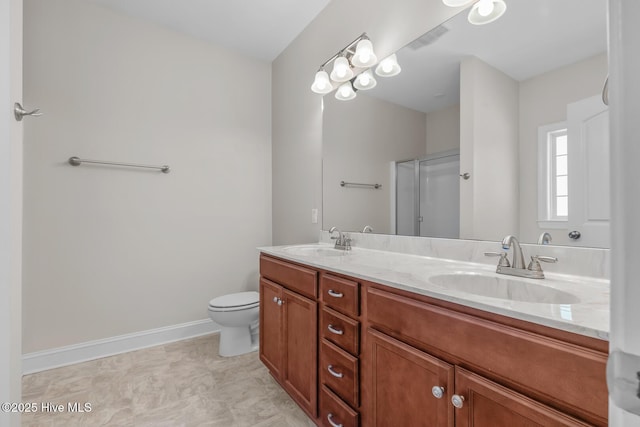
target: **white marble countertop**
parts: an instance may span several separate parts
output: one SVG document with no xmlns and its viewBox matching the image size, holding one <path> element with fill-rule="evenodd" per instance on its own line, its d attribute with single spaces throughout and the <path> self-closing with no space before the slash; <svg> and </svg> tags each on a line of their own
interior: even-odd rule
<svg viewBox="0 0 640 427">
<path fill-rule="evenodd" d="M 591 337 L 608 340 L 609 334 L 609 299 L 610 291 L 609 280 L 544 272 L 546 279 L 527 279 L 494 273 L 496 268 L 483 264 L 353 247 L 352 251 L 336 251 L 331 244 L 313 244 L 265 247 L 257 248 L 263 253 L 315 267 L 454 303 Z M 536 299 L 548 294 L 555 295 L 560 303 L 530 302 L 525 300 Z M 458 284 L 468 288 L 474 275 L 484 279 L 476 288 L 462 290 L 455 288 Z M 441 281 L 443 275 L 450 275 L 444 279 L 453 279 L 451 287 Z M 485 296 L 480 294 L 494 295 L 502 291 L 504 298 Z"/>
</svg>

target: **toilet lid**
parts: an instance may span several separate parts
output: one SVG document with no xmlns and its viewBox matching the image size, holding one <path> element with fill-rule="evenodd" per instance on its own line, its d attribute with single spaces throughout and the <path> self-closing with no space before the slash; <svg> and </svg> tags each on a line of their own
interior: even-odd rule
<svg viewBox="0 0 640 427">
<path fill-rule="evenodd" d="M 242 307 L 246 306 L 255 305 L 259 303 L 259 293 L 254 291 L 247 292 L 243 292 L 230 294 L 218 297 L 210 300 L 209 305 L 211 307 L 219 308 Z"/>
</svg>

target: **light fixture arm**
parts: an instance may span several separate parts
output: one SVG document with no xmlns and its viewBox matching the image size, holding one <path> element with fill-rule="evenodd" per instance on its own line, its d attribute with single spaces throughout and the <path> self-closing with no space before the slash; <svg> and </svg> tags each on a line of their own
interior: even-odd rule
<svg viewBox="0 0 640 427">
<path fill-rule="evenodd" d="M 346 53 L 350 53 L 353 54 L 354 52 L 349 50 L 352 48 L 361 40 L 369 40 L 368 35 L 364 32 L 354 40 L 343 48 L 330 58 L 323 63 L 318 70 L 323 70 L 326 65 L 340 56 Z"/>
</svg>

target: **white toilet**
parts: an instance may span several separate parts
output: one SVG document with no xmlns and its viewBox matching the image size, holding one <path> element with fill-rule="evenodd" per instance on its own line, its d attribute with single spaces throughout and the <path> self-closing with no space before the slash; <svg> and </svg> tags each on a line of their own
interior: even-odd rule
<svg viewBox="0 0 640 427">
<path fill-rule="evenodd" d="M 219 355 L 226 357 L 244 354 L 258 349 L 259 293 L 254 291 L 224 295 L 213 299 L 209 303 L 208 309 L 209 317 L 217 324 L 221 326 L 219 350 Z"/>
</svg>

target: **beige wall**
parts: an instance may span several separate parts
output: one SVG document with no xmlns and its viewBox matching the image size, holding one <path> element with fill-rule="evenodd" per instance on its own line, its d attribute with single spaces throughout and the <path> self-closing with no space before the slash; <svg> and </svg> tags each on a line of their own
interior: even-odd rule
<svg viewBox="0 0 640 427">
<path fill-rule="evenodd" d="M 439 0 L 402 0 L 393 2 L 381 0 L 332 1 L 319 15 L 274 62 L 272 71 L 273 157 L 273 244 L 301 243 L 317 241 L 322 220 L 317 224 L 311 224 L 311 208 L 322 208 L 322 124 L 321 97 L 309 89 L 319 65 L 363 32 L 368 33 L 380 58 L 388 55 L 452 16 L 460 9 L 448 8 Z"/>
<path fill-rule="evenodd" d="M 607 74 L 607 54 L 601 54 L 580 62 L 540 75 L 520 83 L 520 119 L 519 128 L 520 152 L 519 156 L 520 176 L 520 234 L 523 241 L 534 243 L 542 232 L 547 231 L 552 234 L 554 244 L 571 244 L 570 240 L 567 236 L 569 230 L 551 230 L 538 227 L 537 218 L 537 173 L 538 127 L 544 125 L 565 121 L 568 104 L 600 93 Z"/>
<path fill-rule="evenodd" d="M 365 225 L 370 225 L 376 233 L 388 234 L 391 230 L 391 207 L 390 202 L 391 192 L 390 162 L 424 157 L 425 153 L 424 137 L 426 130 L 426 114 L 365 95 L 359 95 L 356 99 L 346 102 L 336 100 L 332 95 L 324 98 L 323 129 L 323 218 L 324 230 L 336 225 L 341 231 L 361 231 Z M 338 184 L 343 180 L 349 182 L 383 184 L 380 189 L 342 187 Z"/>
<path fill-rule="evenodd" d="M 461 64 L 460 102 L 460 172 L 471 174 L 470 180 L 461 180 L 460 197 L 460 238 L 467 239 L 495 240 L 502 236 L 517 233 L 518 226 L 518 83 L 503 73 L 478 59 L 471 57 L 463 60 Z"/>
<path fill-rule="evenodd" d="M 426 154 L 428 155 L 455 149 L 459 149 L 460 145 L 460 109 L 459 105 L 455 105 L 438 110 L 430 112 L 426 114 Z"/>
<path fill-rule="evenodd" d="M 22 287 L 21 283 L 22 221 L 22 204 L 23 122 L 18 122 L 14 119 L 12 110 L 14 101 L 22 101 L 22 2 L 18 0 L 0 2 L 0 97 L 4 100 L 0 106 L 0 290 L 1 294 L 0 301 L 0 402 L 18 402 L 22 401 L 21 390 L 21 339 Z M 0 412 L 0 426 L 20 426 L 20 414 Z"/>
<path fill-rule="evenodd" d="M 132 18 L 121 16 L 81 0 L 25 0 L 25 105 L 40 107 L 46 115 L 25 124 L 24 349 L 25 353 L 207 318 L 207 302 L 215 296 L 258 287 L 258 256 L 255 246 L 271 244 L 271 168 L 270 65 Z M 172 166 L 170 173 L 85 165 L 74 168 L 65 162 L 70 156 Z"/>
</svg>

